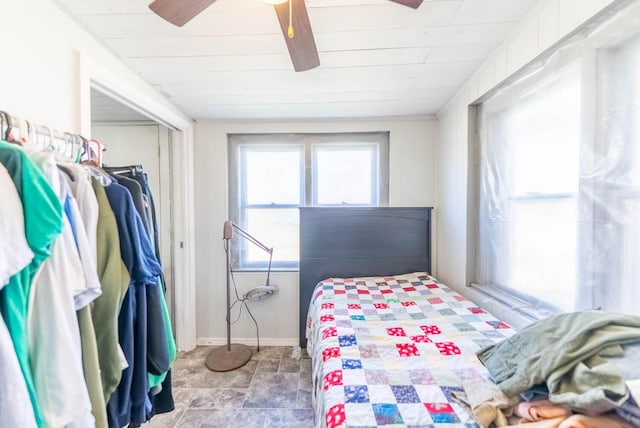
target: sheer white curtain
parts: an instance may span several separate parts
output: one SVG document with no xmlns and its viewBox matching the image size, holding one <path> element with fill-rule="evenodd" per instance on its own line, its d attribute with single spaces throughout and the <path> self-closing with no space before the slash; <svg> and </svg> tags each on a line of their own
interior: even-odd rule
<svg viewBox="0 0 640 428">
<path fill-rule="evenodd" d="M 478 110 L 480 156 L 479 171 L 478 238 L 476 252 L 475 284 L 488 293 L 516 296 L 531 307 L 563 311 L 599 307 L 609 310 L 636 313 L 640 311 L 640 135 L 640 4 L 636 3 L 567 43 L 543 63 L 528 70 L 527 75 L 505 87 L 482 104 Z"/>
</svg>

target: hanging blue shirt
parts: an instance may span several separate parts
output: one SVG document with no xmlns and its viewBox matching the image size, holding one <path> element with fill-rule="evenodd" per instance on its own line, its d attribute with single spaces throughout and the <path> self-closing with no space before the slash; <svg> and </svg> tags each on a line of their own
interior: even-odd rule
<svg viewBox="0 0 640 428">
<path fill-rule="evenodd" d="M 162 270 L 146 232 L 144 224 L 137 211 L 131 195 L 125 187 L 113 182 L 105 190 L 118 225 L 122 258 L 130 274 L 131 282 L 125 296 L 119 317 L 119 326 L 120 344 L 130 367 L 123 371 L 122 379 L 116 391 L 111 397 L 108 404 L 109 426 L 138 426 L 146 421 L 145 403 L 148 403 L 147 356 L 147 312 L 146 287 L 157 287 L 157 282 Z"/>
</svg>

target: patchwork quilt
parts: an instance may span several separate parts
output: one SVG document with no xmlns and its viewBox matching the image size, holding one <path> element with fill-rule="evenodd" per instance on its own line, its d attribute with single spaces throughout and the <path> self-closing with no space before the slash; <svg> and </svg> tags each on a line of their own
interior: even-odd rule
<svg viewBox="0 0 640 428">
<path fill-rule="evenodd" d="M 457 397 L 464 393 L 463 384 L 489 379 L 489 374 L 474 354 L 480 349 L 515 334 L 515 330 L 425 273 L 415 273 L 398 276 L 342 279 L 336 278 L 327 279 L 316 286 L 307 318 L 307 349 L 313 361 L 313 397 L 316 427 L 448 427 L 479 427 Z"/>
</svg>

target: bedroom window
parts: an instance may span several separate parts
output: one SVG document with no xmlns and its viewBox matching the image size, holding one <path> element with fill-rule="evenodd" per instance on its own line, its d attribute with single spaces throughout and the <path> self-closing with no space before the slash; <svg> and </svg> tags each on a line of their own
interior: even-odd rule
<svg viewBox="0 0 640 428">
<path fill-rule="evenodd" d="M 607 310 L 631 313 L 640 311 L 640 268 L 637 261 L 640 250 L 640 100 L 640 36 L 634 27 L 626 37 L 617 36 L 615 43 L 605 42 L 600 31 L 594 39 L 575 40 L 562 48 L 535 71 L 499 91 L 479 107 L 478 232 L 474 283 L 483 291 L 507 302 L 516 302 L 513 308 L 535 317 L 549 311 L 568 311 L 600 307 Z M 622 15 L 610 26 L 620 32 Z"/>
<path fill-rule="evenodd" d="M 266 244 L 274 247 L 273 269 L 294 270 L 298 268 L 298 219 L 300 206 L 378 206 L 388 204 L 388 147 L 389 133 L 322 134 L 229 134 L 229 204 L 230 219 Z M 258 270 L 266 268 L 268 259 L 263 251 L 240 240 L 233 245 L 232 261 L 235 269 Z"/>
</svg>

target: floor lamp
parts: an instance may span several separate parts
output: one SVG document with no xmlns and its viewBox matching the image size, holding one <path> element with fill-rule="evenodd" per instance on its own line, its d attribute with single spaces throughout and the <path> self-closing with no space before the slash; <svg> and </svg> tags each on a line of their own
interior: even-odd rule
<svg viewBox="0 0 640 428">
<path fill-rule="evenodd" d="M 269 254 L 269 262 L 267 274 L 266 285 L 256 288 L 248 293 L 258 293 L 255 295 L 267 296 L 278 292 L 277 286 L 270 284 L 270 273 L 273 249 L 266 246 L 231 221 L 224 222 L 223 239 L 225 241 L 226 261 L 226 299 L 227 303 L 226 310 L 227 336 L 227 344 L 214 349 L 209 353 L 206 359 L 205 364 L 210 370 L 222 372 L 233 370 L 245 365 L 250 359 L 253 351 L 247 346 L 242 344 L 231 344 L 231 292 L 230 288 L 231 268 L 231 261 L 230 257 L 231 249 L 231 241 L 234 232 L 260 248 Z"/>
</svg>

